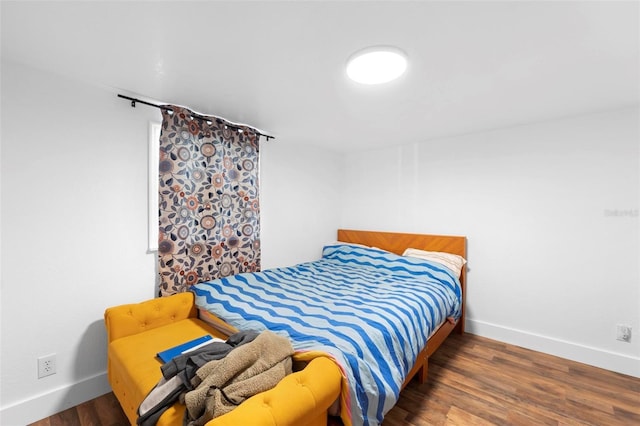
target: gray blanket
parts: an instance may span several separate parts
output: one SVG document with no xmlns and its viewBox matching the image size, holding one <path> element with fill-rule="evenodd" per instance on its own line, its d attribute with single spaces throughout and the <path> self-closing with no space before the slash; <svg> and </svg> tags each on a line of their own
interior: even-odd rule
<svg viewBox="0 0 640 426">
<path fill-rule="evenodd" d="M 196 388 L 180 397 L 186 405 L 185 416 L 185 424 L 191 426 L 200 426 L 212 419 L 230 411 L 249 397 L 272 388 L 283 378 L 292 372 L 292 359 L 293 349 L 288 339 L 279 336 L 269 331 L 263 331 L 253 341 L 237 347 L 227 354 L 223 359 L 210 361 L 198 370 L 191 384 Z"/>
<path fill-rule="evenodd" d="M 154 426 L 162 414 L 179 399 L 180 394 L 194 388 L 191 384 L 191 380 L 195 375 L 198 369 L 203 366 L 209 361 L 222 358 L 232 351 L 235 347 L 248 343 L 257 337 L 259 333 L 252 331 L 242 331 L 233 335 L 225 342 L 215 342 L 193 351 L 179 356 L 161 366 L 163 377 L 145 398 L 139 406 L 137 424 L 141 426 Z"/>
</svg>

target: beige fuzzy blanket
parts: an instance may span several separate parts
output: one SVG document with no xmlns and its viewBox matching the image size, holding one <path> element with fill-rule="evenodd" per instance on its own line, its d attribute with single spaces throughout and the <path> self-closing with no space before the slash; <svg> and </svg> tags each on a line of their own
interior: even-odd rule
<svg viewBox="0 0 640 426">
<path fill-rule="evenodd" d="M 233 349 L 225 358 L 209 362 L 199 369 L 192 381 L 195 389 L 184 394 L 185 414 L 185 424 L 192 426 L 198 426 L 203 425 L 212 419 L 230 411 L 246 399 L 256 394 L 272 388 L 283 378 L 292 372 L 292 359 L 293 349 L 288 339 L 277 335 L 269 331 L 264 331 L 252 341 Z"/>
</svg>

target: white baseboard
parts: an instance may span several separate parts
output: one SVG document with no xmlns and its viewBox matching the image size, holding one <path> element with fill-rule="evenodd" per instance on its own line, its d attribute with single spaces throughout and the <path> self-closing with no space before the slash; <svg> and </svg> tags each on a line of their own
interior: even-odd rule
<svg viewBox="0 0 640 426">
<path fill-rule="evenodd" d="M 582 345 L 553 338 L 472 319 L 467 319 L 465 323 L 465 331 L 470 333 L 511 344 L 597 367 L 640 378 L 640 358 Z"/>
<path fill-rule="evenodd" d="M 111 388 L 107 379 L 106 372 L 104 372 L 67 386 L 63 386 L 2 408 L 0 411 L 0 424 L 4 426 L 23 426 L 37 421 L 110 392 Z"/>
</svg>

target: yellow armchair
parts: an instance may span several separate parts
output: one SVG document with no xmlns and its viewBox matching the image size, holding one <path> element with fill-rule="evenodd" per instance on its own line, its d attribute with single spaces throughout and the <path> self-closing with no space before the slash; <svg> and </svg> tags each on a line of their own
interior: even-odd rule
<svg viewBox="0 0 640 426">
<path fill-rule="evenodd" d="M 135 304 L 122 305 L 106 309 L 104 316 L 108 342 L 107 374 L 114 393 L 132 425 L 136 424 L 138 406 L 161 378 L 160 361 L 155 357 L 158 352 L 206 334 L 226 338 L 206 323 L 198 319 L 193 294 L 188 292 Z M 342 376 L 339 367 L 327 357 L 312 358 L 302 369 L 287 376 L 273 389 L 253 396 L 232 411 L 208 422 L 207 426 L 267 425 L 271 426 L 318 425 L 326 426 L 329 409 L 340 395 Z M 161 426 L 182 425 L 185 407 L 177 402 L 161 416 L 157 424 Z"/>
</svg>

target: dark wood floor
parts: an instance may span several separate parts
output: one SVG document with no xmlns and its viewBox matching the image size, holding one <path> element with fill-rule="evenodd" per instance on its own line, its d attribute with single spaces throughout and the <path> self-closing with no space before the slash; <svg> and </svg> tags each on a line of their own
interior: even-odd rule
<svg viewBox="0 0 640 426">
<path fill-rule="evenodd" d="M 404 389 L 397 404 L 386 416 L 384 426 L 407 425 L 590 425 L 605 426 L 640 425 L 640 379 L 627 376 L 471 335 L 451 335 L 429 362 L 429 381 L 421 385 L 414 381 Z M 112 393 L 111 393 L 30 425 L 33 426 L 100 426 L 127 425 L 127 420 Z"/>
<path fill-rule="evenodd" d="M 385 426 L 402 425 L 608 425 L 640 425 L 640 379 L 597 368 L 471 335 L 451 335 L 429 361 L 429 381 L 422 385 L 413 382 L 404 389 L 398 402 L 385 418 Z"/>
<path fill-rule="evenodd" d="M 50 417 L 31 424 L 30 426 L 121 426 L 130 425 L 126 417 L 113 393 L 109 393 L 102 396 L 66 410 Z"/>
</svg>

